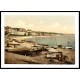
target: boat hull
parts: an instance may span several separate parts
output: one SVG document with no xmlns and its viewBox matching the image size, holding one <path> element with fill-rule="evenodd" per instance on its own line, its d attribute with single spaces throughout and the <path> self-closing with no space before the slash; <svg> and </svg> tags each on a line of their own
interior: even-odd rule
<svg viewBox="0 0 80 80">
<path fill-rule="evenodd" d="M 29 50 L 28 49 L 20 48 L 9 48 L 5 49 L 5 51 L 14 53 L 23 54 L 23 55 L 29 53 Z"/>
<path fill-rule="evenodd" d="M 9 48 L 5 49 L 5 51 L 18 54 L 25 55 L 33 55 L 35 53 L 37 56 L 38 54 L 38 53 L 42 51 L 42 49 L 32 50 L 21 48 Z"/>
</svg>

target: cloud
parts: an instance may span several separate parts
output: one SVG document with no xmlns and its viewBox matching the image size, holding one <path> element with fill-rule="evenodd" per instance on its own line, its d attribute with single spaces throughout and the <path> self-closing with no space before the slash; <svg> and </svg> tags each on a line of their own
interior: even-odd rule
<svg viewBox="0 0 80 80">
<path fill-rule="evenodd" d="M 16 22 L 17 23 L 13 25 L 16 27 L 22 28 L 29 29 L 37 31 L 44 31 L 51 32 L 64 33 L 74 33 L 74 29 L 73 26 L 67 26 L 66 24 L 66 26 L 59 23 L 60 22 L 55 22 L 55 23 L 49 26 L 38 25 L 38 26 L 31 23 L 32 24 L 26 24 L 23 20 L 19 20 Z M 39 22 L 42 24 L 45 22 L 41 21 Z"/>
<path fill-rule="evenodd" d="M 32 24 L 28 24 L 26 28 L 26 29 L 30 29 L 33 30 L 34 29 L 34 25 Z"/>
<path fill-rule="evenodd" d="M 63 31 L 67 30 L 67 27 L 63 26 L 62 28 L 61 26 L 61 31 Z"/>
<path fill-rule="evenodd" d="M 61 29 L 61 24 L 57 22 L 53 24 L 49 27 L 49 29 L 48 30 L 52 32 L 59 32 Z"/>
<path fill-rule="evenodd" d="M 15 23 L 17 24 L 14 24 L 15 27 L 22 28 L 26 28 L 26 23 L 24 21 L 20 20 L 19 20 Z"/>
<path fill-rule="evenodd" d="M 33 24 L 29 24 L 29 27 L 33 27 Z"/>
<path fill-rule="evenodd" d="M 40 24 L 43 24 L 44 23 L 41 19 L 40 22 Z"/>
<path fill-rule="evenodd" d="M 59 27 L 60 25 L 57 21 L 54 25 L 55 27 Z"/>
<path fill-rule="evenodd" d="M 65 26 L 60 24 L 60 23 L 57 22 L 55 23 L 48 28 L 45 29 L 51 32 L 64 33 L 70 33 L 68 34 L 74 33 L 74 29 L 73 26 L 66 26 L 68 25 Z"/>
</svg>

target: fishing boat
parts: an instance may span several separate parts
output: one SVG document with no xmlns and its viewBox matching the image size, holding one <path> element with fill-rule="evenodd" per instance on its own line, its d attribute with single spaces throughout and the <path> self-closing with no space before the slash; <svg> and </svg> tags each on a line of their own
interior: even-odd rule
<svg viewBox="0 0 80 80">
<path fill-rule="evenodd" d="M 62 51 L 59 51 L 55 49 L 49 49 L 47 54 L 46 57 L 46 58 L 50 60 L 49 62 L 52 63 L 56 63 L 56 59 L 58 62 L 58 63 L 62 63 L 60 62 L 64 63 L 68 57 L 69 56 L 63 55 Z"/>
<path fill-rule="evenodd" d="M 56 55 L 58 52 L 59 51 L 53 48 L 47 48 L 48 52 L 47 54 L 47 58 L 51 58 L 56 57 Z"/>
<path fill-rule="evenodd" d="M 67 44 L 69 45 L 65 47 L 67 48 L 65 49 L 72 49 L 72 47 L 70 45 L 70 40 L 68 40 Z"/>
<path fill-rule="evenodd" d="M 30 49 L 25 46 L 25 47 L 19 45 L 21 44 L 17 43 L 14 42 L 9 44 L 13 45 L 17 45 L 18 46 L 11 47 L 7 47 L 6 46 L 5 51 L 15 53 L 23 55 L 32 55 L 36 54 L 36 55 L 43 50 L 41 46 L 32 46 Z"/>
<path fill-rule="evenodd" d="M 66 49 L 72 49 L 72 47 L 66 47 Z"/>
<path fill-rule="evenodd" d="M 21 47 L 23 48 L 15 48 L 9 47 L 11 48 L 6 48 L 5 51 L 10 52 L 17 53 L 21 53 L 28 52 L 28 49 L 26 48 Z"/>
</svg>

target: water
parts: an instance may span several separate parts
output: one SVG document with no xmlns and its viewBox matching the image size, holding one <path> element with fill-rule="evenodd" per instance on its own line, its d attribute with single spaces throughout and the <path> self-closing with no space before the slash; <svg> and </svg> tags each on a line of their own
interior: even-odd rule
<svg viewBox="0 0 80 80">
<path fill-rule="evenodd" d="M 33 41 L 37 43 L 44 44 L 48 44 L 50 47 L 55 46 L 60 44 L 64 46 L 62 47 L 67 47 L 65 46 L 72 47 L 74 50 L 75 48 L 75 35 L 54 35 L 56 36 L 43 37 L 34 37 L 26 40 L 28 40 Z"/>
</svg>

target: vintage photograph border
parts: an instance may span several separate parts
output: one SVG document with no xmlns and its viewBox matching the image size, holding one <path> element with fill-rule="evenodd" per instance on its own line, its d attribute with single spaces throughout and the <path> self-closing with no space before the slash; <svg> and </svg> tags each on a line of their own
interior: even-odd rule
<svg viewBox="0 0 80 80">
<path fill-rule="evenodd" d="M 70 68 L 67 68 L 67 67 L 66 68 L 53 68 L 52 66 L 51 68 L 46 68 L 46 67 L 43 67 L 43 68 L 41 67 L 38 68 L 38 67 L 35 67 L 35 68 L 30 68 L 28 67 L 28 68 L 24 68 L 23 66 L 22 68 L 18 68 L 18 67 L 14 68 L 11 67 L 11 68 L 10 67 L 5 67 L 6 68 L 2 67 L 1 61 L 0 61 L 0 64 L 1 64 L 0 66 L 0 69 L 80 69 L 80 66 L 76 68 L 76 67 L 73 68 L 73 67 L 72 68 L 71 67 Z M 46 13 L 46 12 L 78 12 L 79 14 L 78 16 L 80 15 L 79 11 L 0 11 L 0 17 L 1 17 L 1 14 L 2 12 L 45 12 Z M 3 23 L 0 21 L 0 26 Z M 80 62 L 80 55 L 79 55 L 79 62 Z M 2 31 L 2 26 L 0 27 Z M 2 38 L 2 33 L 1 33 L 1 38 Z M 2 47 L 1 47 L 1 52 L 2 52 Z M 0 54 L 0 59 L 2 54 Z M 1 45 L 2 45 L 2 41 L 1 41 Z M 78 23 L 79 23 L 79 20 L 78 20 Z M 78 27 L 78 30 L 79 30 L 79 27 Z M 79 48 L 79 45 L 78 48 Z M 79 36 L 78 37 L 79 38 Z M 79 63 L 78 64 L 79 65 Z M 2 20 L 2 19 L 1 19 Z M 79 25 L 79 24 L 78 24 Z M 79 44 L 79 43 L 78 44 Z M 1 60 L 1 59 L 0 60 Z"/>
</svg>

